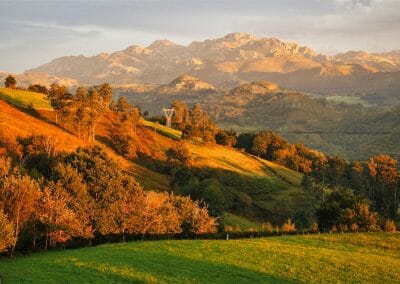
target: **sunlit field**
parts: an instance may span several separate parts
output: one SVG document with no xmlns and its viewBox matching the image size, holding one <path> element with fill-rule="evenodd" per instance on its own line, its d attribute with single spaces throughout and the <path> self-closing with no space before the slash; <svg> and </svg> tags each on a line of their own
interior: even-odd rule
<svg viewBox="0 0 400 284">
<path fill-rule="evenodd" d="M 311 282 L 316 283 L 327 282 L 331 283 L 346 282 L 394 283 L 400 281 L 400 234 L 370 233 L 372 234 L 348 234 L 272 237 L 260 239 L 222 240 L 188 240 L 135 242 L 122 244 L 109 244 L 96 247 L 73 250 L 47 252 L 1 260 L 0 267 L 5 283 L 26 282 L 42 283 L 57 282 L 129 282 L 162 283 L 170 282 L 179 283 L 250 283 Z"/>
<path fill-rule="evenodd" d="M 17 90 L 5 88 L 0 88 L 0 98 L 1 98 L 11 103 L 21 107 L 26 107 L 30 106 L 36 109 L 43 110 L 53 110 L 48 100 L 45 99 L 45 95 L 39 93 L 31 92 L 23 90 Z"/>
</svg>

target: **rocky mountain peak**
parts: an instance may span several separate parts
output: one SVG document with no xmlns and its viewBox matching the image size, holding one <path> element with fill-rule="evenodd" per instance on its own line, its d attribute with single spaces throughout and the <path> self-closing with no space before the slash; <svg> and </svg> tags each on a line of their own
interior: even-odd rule
<svg viewBox="0 0 400 284">
<path fill-rule="evenodd" d="M 164 40 L 156 40 L 147 47 L 147 49 L 153 50 L 157 51 L 164 50 L 176 47 L 180 47 L 181 46 L 173 42 L 166 39 L 162 39 Z"/>
</svg>

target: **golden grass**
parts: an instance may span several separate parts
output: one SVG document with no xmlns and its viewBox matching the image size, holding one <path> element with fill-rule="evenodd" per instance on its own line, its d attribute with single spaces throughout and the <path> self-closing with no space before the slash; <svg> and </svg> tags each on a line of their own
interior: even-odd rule
<svg viewBox="0 0 400 284">
<path fill-rule="evenodd" d="M 76 137 L 64 131 L 60 128 L 54 125 L 52 125 L 40 119 L 36 118 L 13 107 L 0 99 L 0 129 L 5 137 L 16 138 L 17 136 L 26 137 L 33 135 L 45 135 L 49 137 L 56 137 L 57 139 L 60 151 L 65 151 L 69 152 L 74 150 L 78 147 L 84 145 L 84 143 Z"/>
</svg>

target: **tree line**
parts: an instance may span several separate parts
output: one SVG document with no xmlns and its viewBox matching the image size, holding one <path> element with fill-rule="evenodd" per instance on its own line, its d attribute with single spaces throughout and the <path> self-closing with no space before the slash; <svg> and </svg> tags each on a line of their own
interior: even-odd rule
<svg viewBox="0 0 400 284">
<path fill-rule="evenodd" d="M 304 174 L 303 184 L 306 188 L 321 191 L 321 207 L 331 206 L 326 203 L 335 203 L 337 214 L 343 211 L 341 216 L 322 216 L 328 212 L 323 213 L 320 207 L 319 217 L 320 225 L 326 229 L 333 226 L 338 227 L 342 225 L 351 226 L 350 218 L 345 219 L 344 215 L 360 216 L 365 213 L 364 219 L 370 219 L 371 223 L 378 223 L 378 217 L 372 212 L 377 212 L 382 218 L 390 220 L 398 220 L 400 214 L 399 210 L 400 174 L 397 161 L 388 155 L 383 154 L 372 157 L 366 161 L 347 161 L 339 156 L 330 156 L 315 150 L 309 149 L 300 143 L 292 144 L 287 141 L 272 131 L 264 131 L 257 133 L 242 133 L 238 135 L 233 130 L 220 132 L 217 141 L 223 145 L 234 146 L 247 152 L 274 162 L 296 171 Z M 366 225 L 359 225 L 364 222 L 353 223 L 366 229 L 371 229 Z M 333 225 L 332 220 L 336 220 Z"/>
<path fill-rule="evenodd" d="M 46 145 L 46 137 L 38 136 L 28 139 L 31 143 L 16 142 L 18 147 L 7 148 L 7 154 L 0 155 L 0 252 L 7 251 L 11 253 L 15 250 L 32 250 L 52 248 L 60 245 L 69 246 L 87 240 L 87 245 L 97 238 L 118 235 L 123 242 L 127 234 L 143 236 L 152 235 L 200 234 L 216 232 L 217 220 L 209 216 L 207 208 L 204 204 L 183 196 L 177 196 L 167 192 L 144 191 L 132 176 L 106 155 L 99 147 L 81 148 L 71 153 L 61 153 L 53 154 Z M 21 149 L 18 154 L 15 149 Z"/>
</svg>

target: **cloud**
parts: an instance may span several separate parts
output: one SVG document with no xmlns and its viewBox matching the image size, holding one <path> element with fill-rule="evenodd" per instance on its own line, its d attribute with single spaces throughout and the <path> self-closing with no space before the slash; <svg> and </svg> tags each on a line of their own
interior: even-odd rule
<svg viewBox="0 0 400 284">
<path fill-rule="evenodd" d="M 242 1 L 236 0 L 200 1 L 166 0 L 138 1 L 31 1 L 0 1 L 0 69 L 19 71 L 45 63 L 55 57 L 77 54 L 93 55 L 105 51 L 110 52 L 122 49 L 132 44 L 147 45 L 156 39 L 166 38 L 181 44 L 188 44 L 192 41 L 222 36 L 230 32 L 239 31 L 254 33 L 258 36 L 276 37 L 286 40 L 296 41 L 324 53 L 334 53 L 352 49 L 360 49 L 372 51 L 399 49 L 400 27 L 400 0 L 284 0 L 278 1 L 256 0 Z"/>
</svg>

